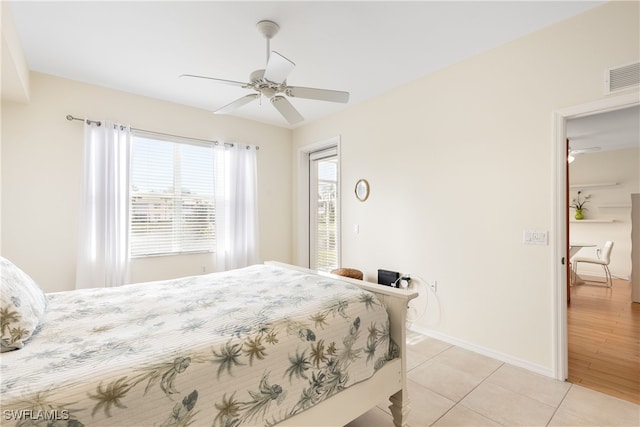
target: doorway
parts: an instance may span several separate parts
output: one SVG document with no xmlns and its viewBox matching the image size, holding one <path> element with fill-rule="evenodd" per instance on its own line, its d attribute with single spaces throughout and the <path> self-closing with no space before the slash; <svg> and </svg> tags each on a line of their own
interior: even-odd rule
<svg viewBox="0 0 640 427">
<path fill-rule="evenodd" d="M 555 243 L 552 249 L 554 278 L 554 290 L 555 313 L 554 320 L 555 344 L 554 375 L 557 379 L 564 380 L 568 379 L 568 346 L 567 323 L 567 281 L 568 261 L 566 257 L 568 245 L 568 225 L 567 221 L 568 181 L 566 164 L 567 156 L 566 146 L 567 128 L 567 120 L 594 115 L 640 105 L 640 96 L 636 93 L 631 93 L 571 107 L 554 112 L 554 155 L 555 159 L 554 182 L 554 210 L 555 214 L 554 229 Z"/>
</svg>

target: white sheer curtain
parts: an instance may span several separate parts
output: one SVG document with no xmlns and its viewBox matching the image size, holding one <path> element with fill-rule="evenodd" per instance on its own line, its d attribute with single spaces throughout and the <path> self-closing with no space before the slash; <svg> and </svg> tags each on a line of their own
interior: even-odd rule
<svg viewBox="0 0 640 427">
<path fill-rule="evenodd" d="M 216 264 L 218 270 L 226 270 L 248 266 L 259 262 L 258 233 L 257 178 L 256 147 L 239 144 L 235 144 L 231 147 L 220 144 L 214 148 L 214 157 L 216 176 L 215 194 L 216 226 Z"/>
<path fill-rule="evenodd" d="M 131 132 L 130 127 L 121 125 L 108 121 L 101 121 L 99 126 L 96 122 L 84 123 L 84 149 L 79 239 L 76 279 L 76 288 L 119 286 L 128 283 L 129 275 L 129 247 L 128 243 L 130 158 Z"/>
</svg>

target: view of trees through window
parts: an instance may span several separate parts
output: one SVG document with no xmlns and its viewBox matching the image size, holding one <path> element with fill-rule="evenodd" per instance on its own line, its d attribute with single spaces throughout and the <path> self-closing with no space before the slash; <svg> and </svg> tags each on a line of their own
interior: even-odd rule
<svg viewBox="0 0 640 427">
<path fill-rule="evenodd" d="M 132 144 L 131 177 L 131 217 L 130 238 L 131 256 L 140 256 L 207 251 L 213 251 L 215 246 L 213 151 L 210 146 L 134 136 Z"/>
</svg>

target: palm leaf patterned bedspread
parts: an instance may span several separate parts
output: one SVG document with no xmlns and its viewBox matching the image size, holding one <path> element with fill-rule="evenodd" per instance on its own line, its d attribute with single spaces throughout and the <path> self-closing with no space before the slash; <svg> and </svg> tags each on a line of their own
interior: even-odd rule
<svg viewBox="0 0 640 427">
<path fill-rule="evenodd" d="M 214 274 L 111 288 L 90 289 L 48 294 L 49 307 L 41 328 L 22 349 L 0 354 L 1 425 L 31 426 L 217 426 L 274 425 L 371 376 L 398 352 L 390 340 L 388 314 L 375 295 L 344 282 L 274 266 L 256 265 L 247 268 Z"/>
</svg>

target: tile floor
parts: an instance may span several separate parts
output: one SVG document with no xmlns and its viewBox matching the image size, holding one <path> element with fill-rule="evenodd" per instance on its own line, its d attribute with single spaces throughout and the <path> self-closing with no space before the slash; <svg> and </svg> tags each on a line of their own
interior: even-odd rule
<svg viewBox="0 0 640 427">
<path fill-rule="evenodd" d="M 566 382 L 558 381 L 446 343 L 410 331 L 408 339 L 408 376 L 411 407 L 408 423 L 411 427 L 448 426 L 640 426 L 640 406 L 635 404 Z M 387 401 L 381 404 L 350 423 L 345 427 L 393 427 Z"/>
</svg>

